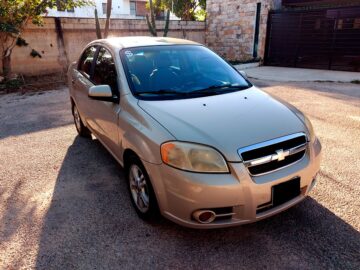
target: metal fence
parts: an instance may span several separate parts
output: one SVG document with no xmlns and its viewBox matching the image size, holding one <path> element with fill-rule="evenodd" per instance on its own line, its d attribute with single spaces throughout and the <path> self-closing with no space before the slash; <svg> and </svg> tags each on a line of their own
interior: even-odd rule
<svg viewBox="0 0 360 270">
<path fill-rule="evenodd" d="M 267 40 L 265 56 L 265 64 L 279 66 L 310 68 L 355 71 L 360 71 L 360 7 L 352 7 L 350 8 L 342 8 L 306 11 L 279 11 L 269 13 Z"/>
</svg>

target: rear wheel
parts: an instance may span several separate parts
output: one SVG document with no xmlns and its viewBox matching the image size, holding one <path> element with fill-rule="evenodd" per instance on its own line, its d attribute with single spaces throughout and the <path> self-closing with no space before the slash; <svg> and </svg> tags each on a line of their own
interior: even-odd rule
<svg viewBox="0 0 360 270">
<path fill-rule="evenodd" d="M 158 206 L 154 191 L 150 181 L 147 173 L 142 163 L 137 157 L 133 156 L 134 157 L 130 157 L 127 168 L 127 178 L 129 191 L 132 203 L 139 217 L 145 220 L 150 220 L 154 219 L 159 216 Z"/>
<path fill-rule="evenodd" d="M 76 128 L 79 135 L 83 137 L 90 138 L 91 138 L 91 132 L 83 123 L 81 119 L 80 114 L 76 106 L 77 105 L 73 105 L 72 112 L 73 112 L 74 122 Z"/>
</svg>

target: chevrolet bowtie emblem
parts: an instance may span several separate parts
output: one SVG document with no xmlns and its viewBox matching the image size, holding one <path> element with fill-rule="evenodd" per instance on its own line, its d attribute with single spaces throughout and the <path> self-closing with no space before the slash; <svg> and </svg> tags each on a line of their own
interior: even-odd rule
<svg viewBox="0 0 360 270">
<path fill-rule="evenodd" d="M 277 150 L 276 152 L 277 156 L 277 160 L 280 161 L 284 160 L 286 156 L 282 148 L 281 150 Z"/>
</svg>

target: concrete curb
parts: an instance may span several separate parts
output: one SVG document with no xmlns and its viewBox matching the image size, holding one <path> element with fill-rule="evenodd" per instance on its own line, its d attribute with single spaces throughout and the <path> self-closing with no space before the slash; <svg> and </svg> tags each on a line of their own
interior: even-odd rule
<svg viewBox="0 0 360 270">
<path fill-rule="evenodd" d="M 360 81 L 360 72 L 350 72 L 342 71 L 322 70 L 311 69 L 293 68 L 275 67 L 265 66 L 260 66 L 262 67 L 248 68 L 246 71 L 248 77 L 250 78 L 269 81 L 288 82 L 331 82 L 348 83 Z M 243 70 L 242 66 L 241 68 L 235 67 L 239 70 Z"/>
<path fill-rule="evenodd" d="M 260 62 L 256 62 L 252 63 L 248 63 L 235 65 L 233 66 L 238 70 L 243 70 L 253 68 L 259 67 L 260 66 Z"/>
</svg>

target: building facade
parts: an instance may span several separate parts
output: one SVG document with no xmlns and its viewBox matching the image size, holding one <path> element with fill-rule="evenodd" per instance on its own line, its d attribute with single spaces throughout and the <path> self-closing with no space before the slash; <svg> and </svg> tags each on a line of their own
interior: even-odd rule
<svg viewBox="0 0 360 270">
<path fill-rule="evenodd" d="M 265 53 L 278 53 L 279 58 L 275 55 L 276 60 L 287 62 L 286 66 L 297 66 L 304 63 L 307 58 L 310 62 L 309 67 L 314 67 L 311 62 L 318 53 L 319 44 L 325 44 L 322 58 L 323 64 L 318 66 L 318 68 L 340 69 L 333 66 L 333 60 L 342 59 L 341 70 L 347 65 L 351 65 L 360 56 L 357 50 L 360 46 L 357 42 L 360 38 L 358 31 L 358 22 L 360 22 L 360 15 L 356 6 L 360 7 L 360 0 L 207 0 L 207 18 L 206 41 L 209 46 L 228 60 L 244 62 L 250 60 L 267 59 Z M 307 20 L 301 20 L 301 16 Z M 269 17 L 273 20 L 268 21 Z M 299 24 L 302 28 L 297 27 Z M 351 58 L 348 53 L 352 54 Z"/>
<path fill-rule="evenodd" d="M 146 5 L 147 0 L 112 0 L 112 7 L 111 18 L 116 18 L 131 19 L 142 18 L 147 14 Z M 57 8 L 49 9 L 47 16 L 50 17 L 64 17 L 87 18 L 94 18 L 94 12 L 96 7 L 97 9 L 99 18 L 105 18 L 106 16 L 107 0 L 94 0 L 94 6 L 87 6 L 76 8 L 72 10 L 60 10 Z"/>
</svg>

